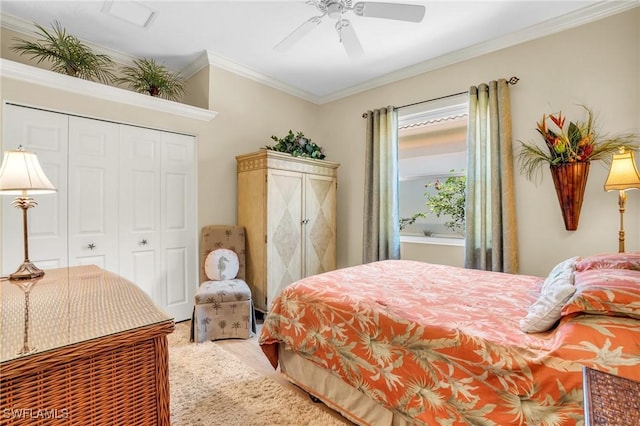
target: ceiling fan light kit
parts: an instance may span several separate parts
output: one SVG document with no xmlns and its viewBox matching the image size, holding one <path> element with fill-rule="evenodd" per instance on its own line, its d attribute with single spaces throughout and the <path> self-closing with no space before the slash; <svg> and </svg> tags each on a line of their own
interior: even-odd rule
<svg viewBox="0 0 640 426">
<path fill-rule="evenodd" d="M 326 16 L 337 21 L 335 27 L 338 33 L 339 41 L 343 46 L 349 58 L 357 58 L 364 53 L 360 42 L 351 22 L 342 16 L 351 10 L 355 15 L 368 18 L 377 18 L 397 20 L 418 23 L 423 20 L 425 13 L 425 7 L 420 5 L 378 2 L 359 2 L 354 5 L 351 0 L 310 0 L 306 2 L 320 10 L 321 15 L 312 17 L 296 28 L 273 48 L 277 51 L 284 52 L 288 50 L 306 36 L 321 23 L 322 18 Z"/>
</svg>

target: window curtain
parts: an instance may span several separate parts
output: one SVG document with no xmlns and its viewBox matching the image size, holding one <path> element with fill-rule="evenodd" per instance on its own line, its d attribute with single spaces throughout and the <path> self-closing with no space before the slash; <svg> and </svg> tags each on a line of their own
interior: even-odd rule
<svg viewBox="0 0 640 426">
<path fill-rule="evenodd" d="M 391 106 L 367 112 L 366 121 L 365 193 L 364 212 L 363 263 L 389 259 L 400 259 L 398 180 L 398 116 L 396 108 Z"/>
<path fill-rule="evenodd" d="M 476 269 L 513 273 L 518 273 L 518 248 L 516 227 L 513 167 L 513 159 L 509 89 L 505 79 L 471 87 L 469 91 L 469 110 L 467 163 L 468 167 L 465 222 L 465 267 Z"/>
</svg>

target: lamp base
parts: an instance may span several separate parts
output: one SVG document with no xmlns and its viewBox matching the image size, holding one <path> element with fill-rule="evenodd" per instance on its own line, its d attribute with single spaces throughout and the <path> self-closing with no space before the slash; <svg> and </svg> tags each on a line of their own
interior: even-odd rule
<svg viewBox="0 0 640 426">
<path fill-rule="evenodd" d="M 27 260 L 19 267 L 17 271 L 9 275 L 9 280 L 19 280 L 32 279 L 44 276 L 45 272 L 38 268 L 34 264 Z"/>
</svg>

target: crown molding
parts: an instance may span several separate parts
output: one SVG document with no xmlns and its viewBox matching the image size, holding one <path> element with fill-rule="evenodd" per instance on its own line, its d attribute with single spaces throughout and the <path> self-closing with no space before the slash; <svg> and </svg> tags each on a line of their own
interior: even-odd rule
<svg viewBox="0 0 640 426">
<path fill-rule="evenodd" d="M 65 75 L 9 60 L 0 58 L 0 77 L 13 79 L 51 88 L 109 101 L 171 114 L 201 121 L 211 121 L 216 117 L 217 112 L 171 101 L 134 92 L 120 88 Z"/>
<path fill-rule="evenodd" d="M 209 65 L 208 58 L 206 52 L 201 53 L 197 58 L 184 68 L 180 72 L 180 73 L 184 79 L 188 79 Z"/>
<path fill-rule="evenodd" d="M 212 65 L 257 82 L 273 88 L 316 104 L 320 103 L 318 97 L 308 92 L 287 84 L 246 67 L 238 64 L 221 56 L 217 55 L 207 50 L 205 54 L 207 58 L 208 64 Z"/>
<path fill-rule="evenodd" d="M 322 104 L 334 101 L 385 85 L 451 65 L 532 40 L 560 32 L 608 17 L 640 6 L 640 2 L 636 0 L 602 2 L 563 16 L 535 25 L 514 33 L 489 41 L 472 46 L 390 73 L 378 78 L 372 79 L 362 84 L 351 87 L 317 99 L 317 103 Z"/>
</svg>

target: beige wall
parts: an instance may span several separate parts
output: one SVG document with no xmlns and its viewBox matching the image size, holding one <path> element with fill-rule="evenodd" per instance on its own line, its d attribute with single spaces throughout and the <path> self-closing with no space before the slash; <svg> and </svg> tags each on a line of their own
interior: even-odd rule
<svg viewBox="0 0 640 426">
<path fill-rule="evenodd" d="M 585 103 L 598 112 L 602 130 L 611 133 L 640 129 L 640 8 L 636 9 L 568 31 L 500 51 L 319 106 L 280 92 L 267 86 L 215 67 L 200 72 L 189 83 L 190 93 L 184 101 L 197 106 L 208 105 L 220 115 L 209 123 L 126 107 L 111 102 L 40 87 L 5 78 L 0 81 L 3 99 L 118 121 L 187 132 L 198 136 L 198 227 L 212 223 L 234 223 L 236 216 L 235 156 L 271 144 L 270 135 L 283 136 L 289 129 L 300 130 L 327 150 L 328 159 L 341 163 L 338 173 L 338 266 L 359 265 L 361 258 L 365 123 L 361 116 L 368 109 L 389 105 L 402 105 L 466 90 L 469 86 L 501 77 L 517 76 L 522 79 L 511 91 L 514 141 L 536 139 L 535 123 L 543 113 L 562 110 L 571 118 L 582 118 L 578 104 Z M 542 184 L 536 185 L 516 174 L 516 197 L 522 273 L 544 275 L 557 261 L 570 256 L 617 250 L 618 209 L 616 193 L 604 193 L 602 187 L 607 170 L 595 163 L 590 175 L 578 231 L 565 231 L 550 177 L 546 171 Z M 629 193 L 626 217 L 627 250 L 640 250 L 640 192 Z M 430 247 L 424 252 L 412 247 L 406 254 L 427 261 L 442 261 L 441 254 Z M 7 31 L 2 31 L 2 56 L 28 63 L 27 58 L 18 58 L 7 53 Z"/>
<path fill-rule="evenodd" d="M 503 77 L 517 76 L 522 80 L 511 88 L 514 146 L 518 147 L 517 140 L 536 140 L 535 125 L 543 113 L 563 110 L 569 118 L 582 119 L 579 103 L 589 105 L 597 112 L 602 131 L 611 133 L 640 130 L 639 66 L 640 62 L 640 8 L 636 9 L 567 31 L 499 51 L 339 100 L 322 106 L 320 118 L 325 125 L 323 133 L 329 158 L 340 160 L 338 202 L 338 254 L 339 266 L 355 265 L 361 262 L 365 121 L 360 117 L 365 110 L 390 105 L 398 106 L 459 92 L 472 85 Z M 545 275 L 555 263 L 570 256 L 617 250 L 618 210 L 616 193 L 605 193 L 602 188 L 608 170 L 599 164 L 594 164 L 591 169 L 578 230 L 571 232 L 565 230 L 549 172 L 545 171 L 543 182 L 536 186 L 517 173 L 515 185 L 521 267 L 520 272 L 528 274 Z M 625 224 L 628 251 L 640 249 L 640 192 L 629 193 Z M 425 262 L 436 258 L 425 251 Z M 410 254 L 416 258 L 416 248 Z"/>
<path fill-rule="evenodd" d="M 302 131 L 315 142 L 320 124 L 317 120 L 318 106 L 313 104 L 221 69 L 213 67 L 209 70 L 211 83 L 209 102 L 211 109 L 220 113 L 211 124 L 211 139 L 201 141 L 199 155 L 199 182 L 200 224 L 225 223 L 236 223 L 236 165 L 235 156 L 255 151 L 267 145 L 272 145 L 271 135 L 284 136 L 290 129 Z"/>
</svg>

